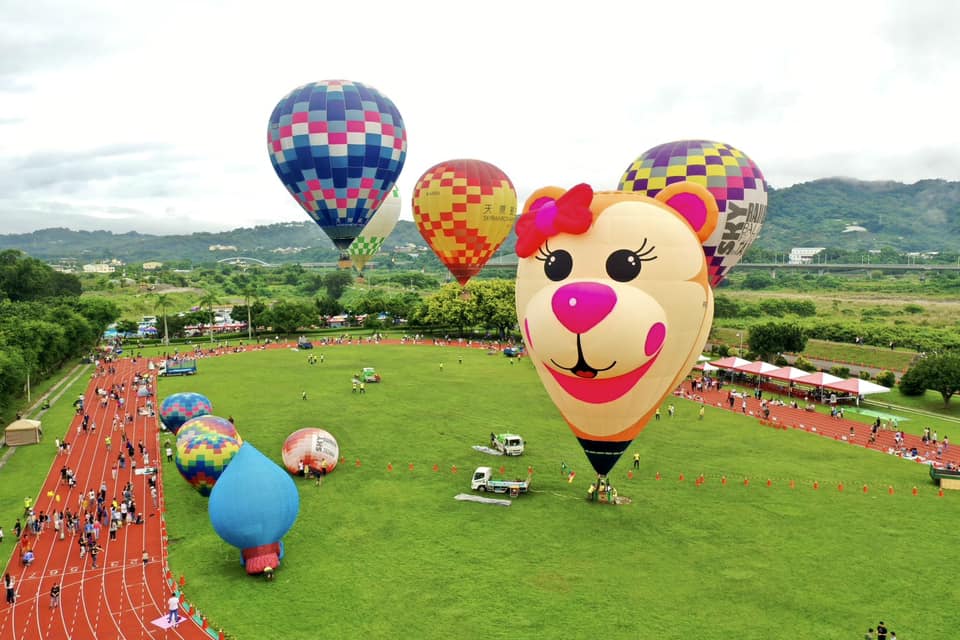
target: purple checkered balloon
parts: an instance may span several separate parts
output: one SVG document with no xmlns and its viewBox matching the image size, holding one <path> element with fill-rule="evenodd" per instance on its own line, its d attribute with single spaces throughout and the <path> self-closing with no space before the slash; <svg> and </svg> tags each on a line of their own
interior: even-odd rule
<svg viewBox="0 0 960 640">
<path fill-rule="evenodd" d="M 724 143 L 704 140 L 683 140 L 662 144 L 650 149 L 633 161 L 621 177 L 618 189 L 622 191 L 637 192 L 653 197 L 667 186 L 676 182 L 691 181 L 706 187 L 716 199 L 720 216 L 715 230 L 704 243 L 711 286 L 717 286 L 737 263 L 758 235 L 765 217 L 768 197 L 768 189 L 762 173 L 755 163 L 740 150 Z"/>
</svg>

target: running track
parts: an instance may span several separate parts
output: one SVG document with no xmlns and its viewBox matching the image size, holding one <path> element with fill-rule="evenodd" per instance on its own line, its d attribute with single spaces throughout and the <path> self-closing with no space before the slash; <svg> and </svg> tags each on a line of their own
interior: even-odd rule
<svg viewBox="0 0 960 640">
<path fill-rule="evenodd" d="M 57 455 L 34 504 L 35 511 L 78 510 L 81 495 L 89 490 L 98 491 L 103 481 L 107 485 L 107 500 L 121 495 L 124 484 L 132 479 L 137 510 L 144 515 L 144 525 L 125 524 L 112 542 L 105 527 L 98 541 L 103 549 L 95 569 L 88 555 L 80 559 L 76 535 L 68 533 L 59 541 L 51 523 L 38 537 L 30 536 L 37 559 L 30 568 L 21 567 L 19 546 L 5 570 L 17 579 L 17 604 L 0 609 L 0 640 L 100 640 L 153 638 L 210 640 L 212 633 L 202 630 L 198 621 L 182 612 L 182 623 L 166 630 L 151 622 L 165 617 L 172 581 L 167 572 L 162 482 L 158 482 L 159 504 L 154 508 L 145 475 L 134 475 L 129 464 L 113 478 L 111 469 L 121 446 L 120 430 L 110 431 L 118 403 L 110 399 L 106 407 L 101 406 L 95 387 L 108 388 L 125 381 L 124 407 L 134 416 L 134 422 L 125 424 L 127 436 L 134 444 L 141 441 L 147 446 L 151 466 L 162 472 L 158 459 L 159 439 L 157 418 L 137 415 L 136 387 L 131 383 L 135 372 L 147 373 L 145 360 L 123 359 L 113 364 L 116 374 L 93 377 L 85 395 L 85 406 L 97 432 L 79 432 L 80 416 L 73 419 L 66 439 L 71 443 L 70 453 Z M 77 486 L 72 489 L 60 482 L 60 469 L 65 464 L 76 472 Z M 55 583 L 62 585 L 60 607 L 51 609 L 49 591 Z M 103 438 L 111 435 L 112 452 L 108 452 Z M 7 540 L 14 543 L 13 528 L 9 527 Z M 143 565 L 143 551 L 149 553 L 149 564 Z M 63 436 L 63 432 L 47 434 L 47 438 Z M 142 457 L 136 453 L 138 466 L 143 469 Z"/>
<path fill-rule="evenodd" d="M 182 623 L 166 630 L 152 622 L 166 617 L 166 601 L 176 584 L 167 569 L 165 528 L 163 514 L 162 467 L 159 463 L 159 427 L 157 419 L 138 415 L 139 403 L 132 380 L 135 373 L 148 373 L 145 360 L 133 361 L 126 357 L 113 364 L 117 372 L 92 378 L 84 400 L 92 423 L 97 423 L 96 433 L 79 431 L 80 415 L 73 419 L 67 437 L 72 444 L 70 453 L 56 456 L 34 506 L 36 511 L 78 510 L 81 494 L 106 482 L 108 498 L 121 495 L 123 484 L 132 479 L 138 511 L 144 515 L 144 525 L 126 525 L 117 533 L 117 541 L 109 541 L 105 530 L 98 541 L 103 548 L 97 568 L 93 568 L 89 556 L 80 559 L 76 536 L 68 534 L 60 541 L 51 527 L 34 539 L 35 563 L 29 568 L 22 568 L 17 552 L 4 570 L 17 578 L 17 604 L 0 609 L 0 640 L 91 640 L 152 638 L 209 640 L 218 636 L 212 629 L 203 630 L 199 616 L 181 610 Z M 146 477 L 134 475 L 129 464 L 113 479 L 111 468 L 120 449 L 120 432 L 110 430 L 117 403 L 111 400 L 104 408 L 95 392 L 96 387 L 108 388 L 123 381 L 127 385 L 123 397 L 127 410 L 134 415 L 134 422 L 125 426 L 128 438 L 135 443 L 143 441 L 158 475 L 159 505 L 153 506 Z M 874 444 L 865 442 L 869 426 L 788 407 L 772 408 L 773 424 L 802 429 L 835 439 L 848 436 L 851 424 L 857 429 L 856 444 L 883 451 L 893 445 L 893 434 L 883 430 Z M 675 394 L 727 409 L 726 391 L 691 392 L 685 383 Z M 75 470 L 78 483 L 73 490 L 60 482 L 60 469 L 64 464 Z M 933 451 L 921 444 L 919 436 L 906 435 L 904 443 L 933 458 Z M 50 608 L 49 588 L 58 581 L 62 587 L 60 607 Z M 941 461 L 960 463 L 960 446 L 950 448 Z M 748 411 L 752 416 L 761 413 L 759 400 L 748 399 Z M 103 438 L 110 432 L 113 451 L 107 452 Z M 141 558 L 145 549 L 151 559 L 145 567 Z M 294 345 L 272 345 L 282 348 Z"/>
</svg>

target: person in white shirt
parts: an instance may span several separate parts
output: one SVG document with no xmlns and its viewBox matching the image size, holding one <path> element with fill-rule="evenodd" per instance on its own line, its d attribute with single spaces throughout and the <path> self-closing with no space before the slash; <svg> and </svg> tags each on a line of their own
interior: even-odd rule
<svg viewBox="0 0 960 640">
<path fill-rule="evenodd" d="M 172 592 L 170 597 L 168 600 L 168 624 L 173 624 L 174 626 L 179 623 L 180 619 L 179 614 L 179 599 L 175 592 Z"/>
</svg>

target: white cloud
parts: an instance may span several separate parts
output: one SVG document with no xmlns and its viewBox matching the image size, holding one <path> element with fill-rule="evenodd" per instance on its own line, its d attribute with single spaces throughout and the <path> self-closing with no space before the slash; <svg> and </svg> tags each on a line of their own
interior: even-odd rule
<svg viewBox="0 0 960 640">
<path fill-rule="evenodd" d="M 477 157 L 498 165 L 512 178 L 521 199 L 538 186 L 586 181 L 600 188 L 612 188 L 630 161 L 651 146 L 676 138 L 706 138 L 729 142 L 750 154 L 775 187 L 832 175 L 911 182 L 923 178 L 960 179 L 955 121 L 960 45 L 954 33 L 959 10 L 941 3 L 813 1 L 797 5 L 756 2 L 639 3 L 630 1 L 522 3 L 499 0 L 470 5 L 433 1 L 404 4 L 379 0 L 361 3 L 172 1 L 158 4 L 95 2 L 5 2 L 0 37 L 0 229 L 11 232 L 76 223 L 115 230 L 210 230 L 306 218 L 272 172 L 265 145 L 267 119 L 277 99 L 304 82 L 348 77 L 377 87 L 397 104 L 408 128 L 409 150 L 400 185 L 407 193 L 429 165 L 455 157 Z M 64 199 L 74 216 L 61 215 Z M 47 212 L 25 218 L 23 211 Z"/>
</svg>

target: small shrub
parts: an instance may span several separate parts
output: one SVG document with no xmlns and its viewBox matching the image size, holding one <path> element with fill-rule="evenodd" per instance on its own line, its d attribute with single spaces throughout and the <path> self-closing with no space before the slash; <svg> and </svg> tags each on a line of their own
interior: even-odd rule
<svg viewBox="0 0 960 640">
<path fill-rule="evenodd" d="M 924 308 L 916 303 L 911 303 L 904 306 L 903 309 L 904 312 L 912 314 L 918 314 L 924 312 Z"/>
<path fill-rule="evenodd" d="M 812 372 L 816 370 L 816 368 L 811 362 L 801 355 L 797 357 L 795 361 L 793 366 L 799 369 Z"/>
<path fill-rule="evenodd" d="M 877 375 L 875 379 L 877 383 L 890 388 L 894 387 L 896 383 L 896 379 L 895 374 L 891 371 L 883 371 Z"/>
<path fill-rule="evenodd" d="M 829 373 L 838 377 L 846 378 L 850 376 L 850 368 L 845 366 L 835 366 L 830 369 Z"/>
</svg>

